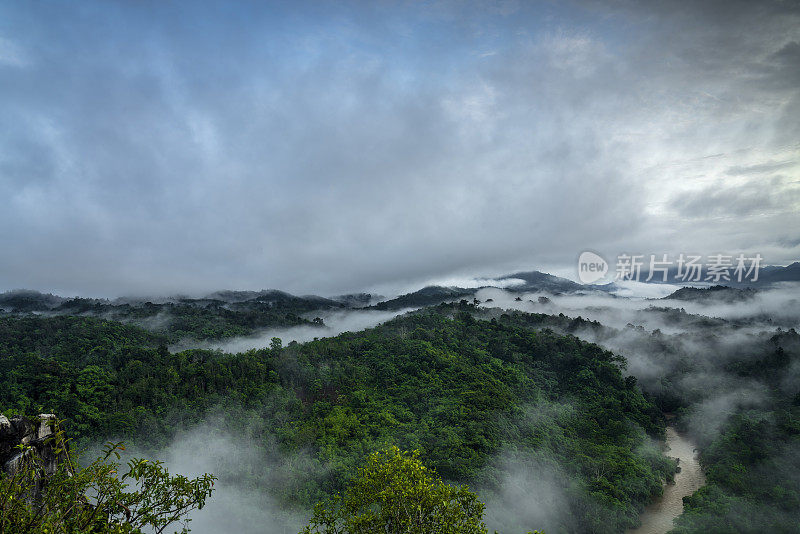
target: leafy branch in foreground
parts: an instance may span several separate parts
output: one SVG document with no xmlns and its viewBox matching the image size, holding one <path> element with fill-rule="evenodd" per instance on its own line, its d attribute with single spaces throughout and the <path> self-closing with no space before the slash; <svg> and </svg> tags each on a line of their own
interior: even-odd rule
<svg viewBox="0 0 800 534">
<path fill-rule="evenodd" d="M 129 461 L 124 467 L 118 462 L 124 449 L 123 443 L 109 443 L 104 450 L 104 454 L 82 469 L 75 465 L 62 429 L 57 426 L 48 442 L 56 456 L 62 459 L 54 473 L 47 475 L 41 457 L 25 445 L 20 445 L 20 459 L 13 473 L 0 474 L 0 534 L 46 533 L 51 534 L 125 534 L 140 533 L 142 529 L 161 534 L 173 523 L 182 522 L 182 534 L 189 531 L 187 514 L 194 509 L 201 509 L 212 492 L 216 477 L 208 473 L 193 479 L 179 475 L 171 476 L 162 463 L 136 458 Z"/>
</svg>

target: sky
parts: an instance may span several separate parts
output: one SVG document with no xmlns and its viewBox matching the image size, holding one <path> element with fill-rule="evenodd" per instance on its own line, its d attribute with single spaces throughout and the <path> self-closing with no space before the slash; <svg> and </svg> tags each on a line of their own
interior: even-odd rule
<svg viewBox="0 0 800 534">
<path fill-rule="evenodd" d="M 26 288 L 92 296 L 199 293 L 222 289 L 278 288 L 298 293 L 334 294 L 391 288 L 458 276 L 493 276 L 521 269 L 571 273 L 580 252 L 663 254 L 761 254 L 767 263 L 784 265 L 800 259 L 800 1 L 413 2 L 0 2 L 0 289 Z"/>
</svg>

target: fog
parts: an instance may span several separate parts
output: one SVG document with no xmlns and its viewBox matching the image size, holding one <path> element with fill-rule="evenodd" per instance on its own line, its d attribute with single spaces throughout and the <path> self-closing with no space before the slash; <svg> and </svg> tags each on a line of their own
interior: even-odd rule
<svg viewBox="0 0 800 534">
<path fill-rule="evenodd" d="M 556 532 L 565 526 L 573 529 L 574 525 L 571 519 L 569 491 L 570 479 L 563 467 L 554 459 L 539 451 L 510 449 L 506 448 L 500 452 L 484 470 L 480 477 L 481 482 L 475 489 L 486 505 L 485 521 L 490 532 L 496 530 L 500 532 L 526 532 L 530 530 L 542 530 L 546 532 Z M 556 431 L 561 428 L 555 423 L 560 419 L 574 416 L 575 410 L 572 404 L 542 401 L 534 405 L 526 406 L 519 417 L 520 428 L 529 431 L 540 426 Z M 503 428 L 516 428 L 505 424 Z M 508 439 L 520 436 L 503 436 Z"/>
<path fill-rule="evenodd" d="M 0 291 L 17 287 L 93 296 L 131 295 L 96 307 L 98 316 L 144 327 L 175 351 L 194 348 L 218 351 L 214 358 L 269 346 L 275 337 L 287 345 L 369 328 L 408 312 L 354 309 L 308 312 L 325 323 L 263 329 L 242 337 L 218 337 L 251 332 L 253 324 L 291 324 L 314 305 L 226 305 L 251 315 L 205 314 L 217 308 L 110 310 L 114 304 L 144 304 L 145 295 L 207 295 L 216 289 L 274 287 L 297 294 L 343 295 L 357 290 L 390 295 L 434 283 L 478 289 L 479 315 L 490 319 L 512 310 L 548 315 L 542 324 L 625 356 L 627 373 L 702 446 L 711 442 L 733 413 L 773 406 L 776 394 L 797 395 L 800 361 L 788 362 L 778 377 L 762 372 L 762 363 L 785 345 L 800 351 L 800 284 L 787 284 L 730 299 L 662 300 L 678 286 L 622 282 L 609 291 L 515 293 L 503 274 L 537 269 L 573 275 L 578 254 L 589 249 L 604 257 L 693 254 L 762 257 L 765 265 L 789 264 L 800 256 L 800 0 L 667 0 L 663 2 L 515 0 L 404 2 L 249 2 L 222 0 L 179 2 L 76 2 L 0 2 Z M 314 478 L 326 471 L 310 454 L 283 455 L 264 429 L 242 433 L 219 416 L 180 431 L 159 455 L 173 471 L 219 473 L 218 491 L 192 525 L 195 532 L 294 532 L 302 519 L 282 511 L 281 495 L 295 472 Z M 491 524 L 507 530 L 569 526 L 569 489 L 557 460 L 517 450 L 502 450 L 483 474 Z M 66 410 L 83 410 L 83 385 L 36 392 L 71 401 Z M 528 407 L 525 418 L 557 417 L 566 404 Z M 320 307 L 360 306 L 369 301 L 356 295 Z M 62 313 L 52 294 L 37 314 Z M 127 366 L 128 346 L 111 355 Z M 781 462 L 797 461 L 800 453 L 790 447 Z M 76 356 L 101 358 L 91 346 Z M 9 372 L 13 395 L 22 381 Z"/>
<path fill-rule="evenodd" d="M 225 415 L 211 416 L 198 425 L 178 431 L 169 445 L 157 451 L 141 447 L 136 443 L 128 443 L 120 461 L 124 462 L 135 457 L 161 461 L 172 475 L 179 474 L 192 478 L 208 472 L 217 476 L 213 492 L 203 509 L 191 512 L 188 527 L 196 534 L 240 533 L 245 534 L 296 534 L 307 521 L 307 511 L 290 509 L 287 504 L 279 502 L 280 496 L 286 493 L 302 479 L 313 479 L 325 473 L 325 468 L 312 455 L 304 453 L 285 454 L 279 451 L 275 441 L 270 435 L 264 440 L 256 441 L 249 430 L 233 429 L 225 423 Z"/>
<path fill-rule="evenodd" d="M 229 353 L 243 352 L 252 349 L 266 348 L 270 345 L 272 338 L 280 338 L 284 345 L 294 341 L 300 343 L 311 341 L 318 338 L 335 336 L 348 331 L 355 332 L 376 326 L 395 317 L 412 311 L 417 308 L 407 308 L 402 310 L 390 311 L 366 310 L 345 310 L 321 311 L 313 312 L 313 316 L 322 318 L 325 326 L 302 325 L 293 327 L 265 329 L 252 336 L 245 336 L 210 342 L 201 342 L 186 340 L 172 347 L 173 352 L 190 348 L 200 348 L 218 350 Z"/>
<path fill-rule="evenodd" d="M 477 488 L 478 495 L 486 504 L 484 519 L 489 531 L 511 532 L 526 532 L 530 530 L 541 530 L 545 532 L 556 532 L 565 525 L 571 526 L 569 500 L 567 493 L 569 478 L 558 463 L 542 454 L 537 455 L 529 452 L 506 450 L 501 452 L 490 469 L 496 470 L 495 476 L 500 477 L 495 482 L 495 488 Z"/>
<path fill-rule="evenodd" d="M 733 364 L 758 365 L 758 360 L 776 349 L 771 339 L 778 335 L 790 336 L 781 343 L 796 348 L 797 338 L 791 329 L 800 329 L 800 284 L 785 283 L 774 289 L 760 290 L 738 302 L 728 302 L 708 296 L 695 300 L 654 300 L 640 297 L 628 298 L 602 293 L 555 295 L 540 293 L 518 295 L 499 289 L 483 289 L 476 294 L 487 314 L 496 315 L 503 309 L 582 318 L 600 323 L 602 327 L 588 323 L 576 324 L 566 321 L 562 331 L 600 345 L 627 358 L 626 373 L 635 376 L 644 390 L 656 395 L 662 395 L 671 390 L 691 402 L 684 421 L 687 430 L 703 444 L 708 444 L 730 415 L 740 410 L 761 408 L 768 398 L 770 387 L 763 378 L 742 377 L 728 367 Z M 787 394 L 796 394 L 800 381 L 800 364 L 794 362 L 780 379 L 779 387 Z M 662 293 L 676 288 L 658 285 L 657 290 Z M 630 294 L 641 287 L 627 287 L 623 293 Z M 645 294 L 654 294 L 653 290 L 646 288 Z"/>
<path fill-rule="evenodd" d="M 195 534 L 218 534 L 224 532 L 235 532 L 245 534 L 278 534 L 295 533 L 300 530 L 303 518 L 292 514 L 280 506 L 271 494 L 280 488 L 289 467 L 299 468 L 308 466 L 310 459 L 301 457 L 284 457 L 275 450 L 266 453 L 247 438 L 228 434 L 207 423 L 188 431 L 179 434 L 171 445 L 157 456 L 172 473 L 179 473 L 192 477 L 208 472 L 220 476 L 211 498 L 203 509 L 192 513 L 190 527 Z"/>
<path fill-rule="evenodd" d="M 772 387 L 761 378 L 741 376 L 729 369 L 731 362 L 756 362 L 773 346 L 770 340 L 777 335 L 788 336 L 784 343 L 800 344 L 791 329 L 800 326 L 800 284 L 787 284 L 775 289 L 747 293 L 738 303 L 716 298 L 693 300 L 653 300 L 677 289 L 672 286 L 639 287 L 631 284 L 614 293 L 588 292 L 584 294 L 514 293 L 497 287 L 479 290 L 479 316 L 495 317 L 513 310 L 549 315 L 551 321 L 544 326 L 596 343 L 627 358 L 626 374 L 635 375 L 644 391 L 669 399 L 669 390 L 681 395 L 689 404 L 682 408 L 682 428 L 699 447 L 708 446 L 732 413 L 768 407 Z M 142 454 L 163 460 L 171 472 L 194 476 L 208 471 L 220 477 L 208 507 L 192 514 L 191 529 L 200 534 L 227 532 L 282 534 L 299 531 L 307 517 L 301 512 L 286 509 L 279 496 L 302 479 L 323 476 L 326 469 L 310 454 L 284 455 L 272 438 L 253 440 L 251 432 L 234 430 L 225 424 L 225 415 L 217 415 L 194 427 L 180 431 L 168 447 L 155 453 L 146 450 Z M 573 486 L 560 461 L 541 452 L 503 448 L 483 470 L 472 488 L 486 504 L 486 522 L 491 531 L 518 532 L 536 528 L 554 531 L 572 524 L 571 506 L 603 507 Z M 398 311 L 340 310 L 319 313 L 326 327 L 305 326 L 264 330 L 257 335 L 194 345 L 232 353 L 268 346 L 273 337 L 300 343 L 349 331 L 360 331 L 414 310 L 410 308 Z M 569 402 L 538 404 L 524 408 L 520 428 L 559 427 L 551 422 L 570 415 L 573 409 Z M 780 380 L 779 388 L 794 395 L 800 383 L 800 363 L 795 362 Z M 788 447 L 779 460 L 780 465 L 800 457 L 800 449 Z M 644 447 L 652 450 L 660 446 L 648 437 Z M 601 324 L 572 320 L 578 316 Z"/>
<path fill-rule="evenodd" d="M 723 302 L 711 299 L 687 300 L 661 299 L 679 288 L 666 284 L 641 284 L 649 287 L 627 286 L 617 293 L 594 292 L 582 294 L 553 295 L 548 293 L 528 293 L 521 295 L 495 288 L 480 289 L 475 297 L 483 302 L 483 306 L 517 310 L 534 313 L 558 314 L 595 320 L 607 326 L 622 328 L 629 324 L 640 325 L 652 331 L 658 329 L 666 333 L 677 333 L 685 331 L 685 325 L 665 316 L 658 308 L 667 308 L 683 313 L 746 323 L 734 325 L 738 327 L 748 324 L 789 328 L 800 326 L 800 283 L 785 283 L 776 288 L 761 290 L 744 302 Z M 538 297 L 545 297 L 549 302 L 540 302 Z"/>
<path fill-rule="evenodd" d="M 800 386 L 800 363 L 796 359 L 778 378 L 757 372 L 762 360 L 781 346 L 796 353 L 800 340 L 795 331 L 800 325 L 800 284 L 787 284 L 772 289 L 726 296 L 704 294 L 697 300 L 657 300 L 678 288 L 673 286 L 630 284 L 613 293 L 592 292 L 558 295 L 543 293 L 517 294 L 494 288 L 480 290 L 477 295 L 484 317 L 497 317 L 505 311 L 513 310 L 557 316 L 542 325 L 598 344 L 626 358 L 626 373 L 635 376 L 643 390 L 655 396 L 662 409 L 678 409 L 681 415 L 679 427 L 695 447 L 706 448 L 717 436 L 731 415 L 744 411 L 759 417 L 774 404 L 773 395 L 775 386 L 786 396 L 796 395 Z M 565 492 L 566 483 L 557 463 L 548 458 L 538 458 L 515 451 L 504 451 L 497 459 L 497 490 L 487 492 L 487 523 L 504 533 L 545 525 L 570 524 L 564 513 L 577 497 Z M 767 480 L 792 467 L 786 462 L 800 457 L 800 445 L 783 445 L 785 450 L 773 465 L 762 465 Z M 743 514 L 763 518 L 766 511 L 749 506 Z M 551 417 L 552 410 L 536 406 L 539 417 Z M 683 404 L 672 406 L 671 395 L 683 398 Z M 736 371 L 743 365 L 750 366 L 744 376 Z M 574 321 L 578 316 L 601 324 Z M 649 440 L 648 447 L 659 446 Z"/>
</svg>

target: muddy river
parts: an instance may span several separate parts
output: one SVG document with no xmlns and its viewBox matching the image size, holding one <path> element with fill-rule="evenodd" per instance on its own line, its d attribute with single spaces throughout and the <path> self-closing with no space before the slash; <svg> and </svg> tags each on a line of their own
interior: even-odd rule
<svg viewBox="0 0 800 534">
<path fill-rule="evenodd" d="M 666 456 L 679 458 L 680 472 L 675 475 L 675 484 L 665 484 L 663 495 L 648 506 L 641 516 L 642 523 L 639 528 L 627 531 L 627 534 L 664 534 L 673 528 L 673 520 L 682 513 L 682 498 L 691 494 L 705 483 L 705 478 L 694 450 L 696 446 L 672 427 L 668 426 L 666 430 L 666 441 L 668 448 L 665 452 Z"/>
</svg>

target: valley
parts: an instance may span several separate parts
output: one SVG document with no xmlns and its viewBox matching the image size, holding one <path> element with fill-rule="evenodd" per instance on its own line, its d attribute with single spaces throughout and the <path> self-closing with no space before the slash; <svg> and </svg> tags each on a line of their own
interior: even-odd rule
<svg viewBox="0 0 800 534">
<path fill-rule="evenodd" d="M 77 445 L 91 448 L 108 439 L 124 439 L 132 450 L 198 476 L 203 469 L 220 477 L 216 495 L 198 515 L 192 531 L 213 532 L 213 518 L 232 506 L 242 518 L 241 532 L 299 530 L 311 505 L 345 486 L 363 456 L 388 444 L 420 451 L 422 461 L 449 482 L 468 484 L 486 504 L 486 525 L 501 532 L 630 532 L 654 534 L 672 531 L 674 518 L 679 532 L 695 532 L 695 517 L 707 525 L 716 516 L 697 495 L 713 490 L 716 499 L 733 499 L 737 490 L 720 474 L 737 449 L 728 444 L 741 424 L 765 424 L 779 414 L 791 418 L 798 411 L 792 375 L 798 367 L 800 336 L 787 325 L 796 324 L 798 308 L 784 308 L 796 293 L 761 291 L 742 295 L 753 311 L 743 314 L 738 293 L 721 299 L 719 291 L 679 292 L 660 301 L 620 297 L 593 289 L 555 293 L 528 287 L 523 291 L 482 287 L 468 301 L 461 292 L 442 294 L 411 309 L 364 308 L 320 298 L 268 300 L 278 293 L 240 294 L 227 304 L 213 298 L 159 306 L 160 323 L 136 321 L 153 304 L 99 304 L 65 307 L 50 298 L 27 294 L 25 306 L 0 315 L 0 342 L 4 414 L 57 412 Z M 196 311 L 195 333 L 222 320 L 235 324 L 244 313 L 285 313 L 279 328 L 251 326 L 244 336 L 199 341 L 190 331 L 166 326 L 183 320 L 188 305 Z M 764 511 L 777 528 L 782 522 L 780 509 L 798 495 L 790 480 L 779 476 L 789 501 Z M 779 451 L 763 450 L 758 457 L 793 454 L 794 431 L 784 425 L 776 428 L 786 445 Z M 757 404 L 741 395 L 742 390 L 761 392 Z M 297 317 L 298 324 L 286 326 L 286 317 Z M 745 501 L 758 505 L 757 492 Z M 691 498 L 687 514 L 683 497 Z"/>
</svg>

